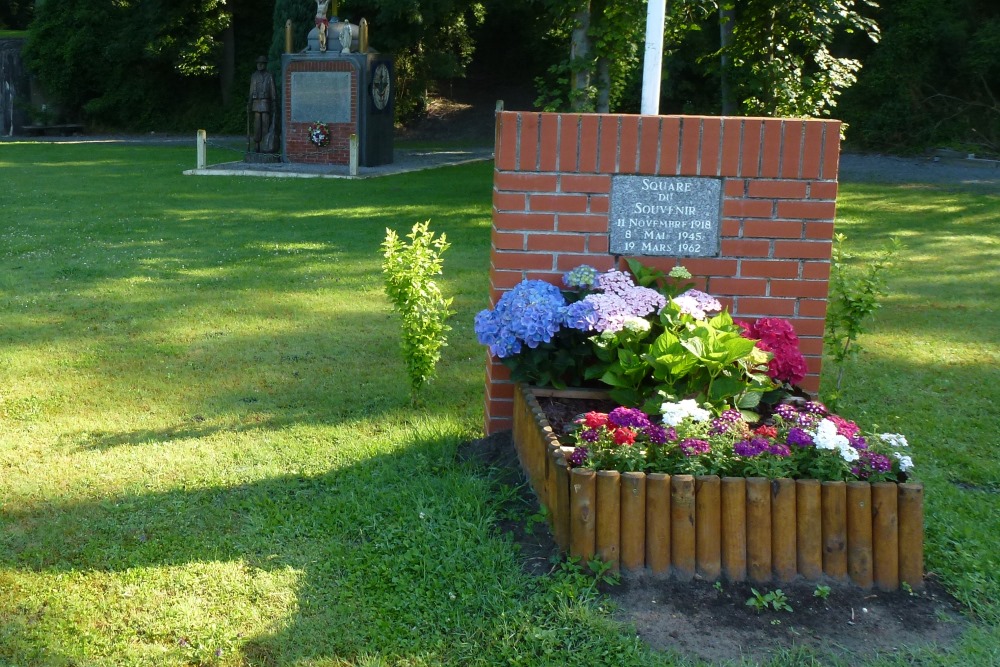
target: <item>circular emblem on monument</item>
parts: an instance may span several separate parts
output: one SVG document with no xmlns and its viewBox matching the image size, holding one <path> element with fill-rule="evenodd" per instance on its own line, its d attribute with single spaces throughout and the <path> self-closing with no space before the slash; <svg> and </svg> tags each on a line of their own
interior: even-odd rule
<svg viewBox="0 0 1000 667">
<path fill-rule="evenodd" d="M 384 110 L 389 102 L 391 91 L 391 82 L 388 68 L 383 62 L 375 68 L 372 81 L 372 95 L 375 107 L 379 110 Z"/>
</svg>

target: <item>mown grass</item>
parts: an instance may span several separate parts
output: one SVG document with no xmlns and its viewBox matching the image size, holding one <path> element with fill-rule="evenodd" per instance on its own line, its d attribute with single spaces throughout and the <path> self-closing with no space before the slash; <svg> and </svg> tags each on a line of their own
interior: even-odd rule
<svg viewBox="0 0 1000 667">
<path fill-rule="evenodd" d="M 483 354 L 471 331 L 472 314 L 486 305 L 491 164 L 481 164 L 367 181 L 183 177 L 194 148 L 4 143 L 0 154 L 0 488 L 0 665 L 309 665 L 682 664 L 678 656 L 652 654 L 609 617 L 589 578 L 571 571 L 535 580 L 522 573 L 513 544 L 497 530 L 497 518 L 511 512 L 510 491 L 454 458 L 458 443 L 480 434 Z M 997 506 L 996 417 L 996 238 L 990 226 L 1000 209 L 997 197 L 902 187 L 843 186 L 841 225 L 862 255 L 890 233 L 900 233 L 909 248 L 861 359 L 848 370 L 845 413 L 909 434 L 928 498 L 928 565 L 966 605 L 974 623 L 955 652 L 917 654 L 932 663 L 969 664 L 998 658 Z M 417 408 L 411 407 L 394 317 L 381 291 L 378 248 L 387 225 L 403 233 L 424 218 L 451 240 L 442 286 L 457 312 L 438 378 Z M 799 653 L 775 663 L 799 664 Z"/>
</svg>

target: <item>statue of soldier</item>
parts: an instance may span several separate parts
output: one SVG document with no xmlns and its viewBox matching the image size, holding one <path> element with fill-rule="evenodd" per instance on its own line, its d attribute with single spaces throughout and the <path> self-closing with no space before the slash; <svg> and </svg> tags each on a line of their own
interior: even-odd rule
<svg viewBox="0 0 1000 667">
<path fill-rule="evenodd" d="M 251 76 L 250 88 L 248 98 L 249 125 L 248 130 L 248 143 L 254 143 L 255 152 L 273 153 L 275 149 L 274 142 L 274 115 L 273 110 L 277 96 L 273 80 L 266 68 L 268 60 L 266 56 L 259 56 L 256 62 L 256 70 Z"/>
</svg>

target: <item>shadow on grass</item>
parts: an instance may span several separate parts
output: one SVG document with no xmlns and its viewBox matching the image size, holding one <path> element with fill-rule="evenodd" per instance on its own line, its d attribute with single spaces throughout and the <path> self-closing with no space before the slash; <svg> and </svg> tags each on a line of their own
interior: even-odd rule
<svg viewBox="0 0 1000 667">
<path fill-rule="evenodd" d="M 5 509 L 0 515 L 0 566 L 52 576 L 52 580 L 96 576 L 103 602 L 85 614 L 85 622 L 115 635 L 114 642 L 163 651 L 162 658 L 210 660 L 216 651 L 238 651 L 248 665 L 290 664 L 307 657 L 350 661 L 371 650 L 391 655 L 435 655 L 443 635 L 470 632 L 468 617 L 483 614 L 481 594 L 493 594 L 497 606 L 505 605 L 498 572 L 512 563 L 510 549 L 501 542 L 481 539 L 490 532 L 491 508 L 482 500 L 487 483 L 455 460 L 455 436 L 424 433 L 394 454 L 374 457 L 315 476 L 285 475 L 240 485 L 121 495 L 83 503 L 47 503 L 30 510 Z M 74 606 L 72 584 L 57 597 L 25 596 L 0 632 L 0 655 L 20 664 L 65 664 L 102 651 L 74 634 L 91 635 L 92 627 L 58 628 L 58 616 Z M 172 578 L 197 563 L 215 568 L 221 563 L 239 563 L 237 579 L 186 587 L 178 600 L 165 600 Z M 296 602 L 271 608 L 253 582 L 285 572 L 297 572 Z M 192 606 L 199 600 L 236 620 L 215 620 L 223 629 L 208 635 L 213 619 L 157 618 L 157 604 Z M 241 638 L 239 631 L 272 614 L 264 623 L 274 631 Z M 122 590 L 142 579 L 148 581 L 123 600 Z M 240 590 L 225 591 L 227 583 Z"/>
</svg>

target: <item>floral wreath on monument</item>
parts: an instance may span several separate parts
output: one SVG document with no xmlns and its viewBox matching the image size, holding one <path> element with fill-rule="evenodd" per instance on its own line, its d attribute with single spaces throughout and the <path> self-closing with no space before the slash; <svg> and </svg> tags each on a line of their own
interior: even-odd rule
<svg viewBox="0 0 1000 667">
<path fill-rule="evenodd" d="M 317 121 L 308 127 L 309 141 L 318 147 L 328 146 L 330 143 L 330 137 L 331 137 L 329 128 L 325 123 Z"/>
</svg>

